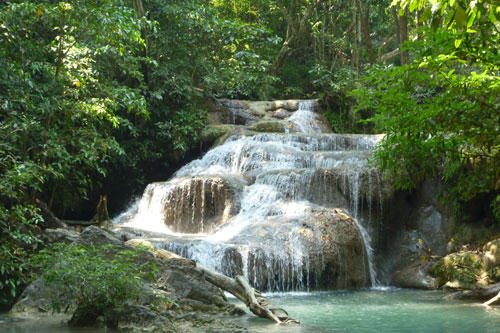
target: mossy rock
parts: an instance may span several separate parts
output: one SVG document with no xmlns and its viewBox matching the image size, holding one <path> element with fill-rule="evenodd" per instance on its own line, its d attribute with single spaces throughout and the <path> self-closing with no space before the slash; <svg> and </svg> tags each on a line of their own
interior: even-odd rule
<svg viewBox="0 0 500 333">
<path fill-rule="evenodd" d="M 237 125 L 225 124 L 220 125 L 209 125 L 202 131 L 201 136 L 201 142 L 207 145 L 216 146 L 224 142 L 231 133 L 236 129 Z"/>
<path fill-rule="evenodd" d="M 478 285 L 487 284 L 485 280 L 487 276 L 484 263 L 484 255 L 481 253 L 477 253 L 468 251 L 464 252 L 453 253 L 442 258 L 430 269 L 430 273 L 439 280 L 440 285 L 451 288 L 468 289 L 472 289 Z"/>
<path fill-rule="evenodd" d="M 283 123 L 282 122 L 274 121 L 270 121 L 266 122 L 261 122 L 254 124 L 251 128 L 250 126 L 250 130 L 257 132 L 274 132 L 281 133 L 285 132 L 285 127 Z"/>
</svg>

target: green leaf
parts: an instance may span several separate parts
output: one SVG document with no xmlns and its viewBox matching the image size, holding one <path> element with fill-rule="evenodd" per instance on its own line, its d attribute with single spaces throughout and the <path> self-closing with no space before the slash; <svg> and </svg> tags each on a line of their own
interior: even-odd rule
<svg viewBox="0 0 500 333">
<path fill-rule="evenodd" d="M 427 21 L 431 18 L 432 14 L 432 12 L 431 7 L 427 7 L 424 11 L 420 17 L 419 22 L 422 23 Z"/>
<path fill-rule="evenodd" d="M 459 48 L 462 42 L 462 39 L 456 39 L 454 43 L 455 47 L 455 48 Z"/>
<path fill-rule="evenodd" d="M 458 28 L 461 29 L 465 27 L 467 22 L 467 16 L 466 12 L 461 6 L 457 6 L 457 9 L 455 13 L 455 17 L 454 19 L 456 23 Z"/>
<path fill-rule="evenodd" d="M 489 14 L 488 18 L 489 17 L 490 20 L 494 25 L 497 21 L 497 17 L 495 15 L 495 6 L 490 6 Z"/>
</svg>

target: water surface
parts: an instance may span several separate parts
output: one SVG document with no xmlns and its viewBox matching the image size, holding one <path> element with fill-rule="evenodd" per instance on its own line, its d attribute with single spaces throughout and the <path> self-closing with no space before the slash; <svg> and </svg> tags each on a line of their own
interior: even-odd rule
<svg viewBox="0 0 500 333">
<path fill-rule="evenodd" d="M 422 291 L 387 288 L 374 290 L 322 292 L 276 293 L 267 295 L 274 305 L 281 307 L 288 311 L 290 316 L 301 321 L 301 325 L 277 325 L 266 319 L 258 318 L 251 314 L 241 317 L 228 319 L 248 328 L 249 332 L 259 333 L 306 332 L 418 332 L 424 333 L 443 332 L 483 332 L 487 333 L 500 332 L 500 307 L 482 307 L 479 303 L 459 301 L 449 301 L 442 298 L 443 292 Z M 8 318 L 5 314 L 0 314 L 0 333 L 55 332 L 59 333 L 90 332 L 114 332 L 110 330 L 96 329 L 69 329 L 62 320 L 55 317 L 40 321 L 34 321 Z M 235 303 L 244 308 L 243 304 L 233 299 Z"/>
<path fill-rule="evenodd" d="M 442 299 L 444 292 L 407 290 L 388 288 L 375 290 L 349 291 L 305 293 L 271 294 L 272 303 L 287 310 L 291 317 L 299 319 L 302 324 L 294 326 L 290 325 L 284 326 L 270 324 L 261 319 L 245 316 L 245 326 L 249 327 L 252 332 L 424 332 L 428 333 L 437 332 L 500 332 L 500 307 L 483 307 L 478 303 L 459 301 L 450 301 Z"/>
</svg>

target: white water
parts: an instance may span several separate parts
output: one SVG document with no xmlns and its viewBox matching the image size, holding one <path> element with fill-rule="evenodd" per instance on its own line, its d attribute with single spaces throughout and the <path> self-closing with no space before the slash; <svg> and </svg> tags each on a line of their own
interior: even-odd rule
<svg viewBox="0 0 500 333">
<path fill-rule="evenodd" d="M 124 225 L 128 227 L 169 234 L 168 240 L 156 241 L 156 245 L 190 258 L 208 267 L 230 275 L 244 274 L 254 286 L 279 291 L 308 290 L 312 287 L 319 287 L 318 277 L 325 264 L 322 252 L 319 229 L 310 225 L 318 210 L 337 207 L 346 209 L 353 218 L 363 239 L 369 270 L 363 274 L 368 285 L 376 285 L 376 274 L 372 261 L 373 251 L 370 245 L 369 229 L 361 216 L 359 204 L 365 200 L 368 204 L 370 221 L 372 203 L 380 192 L 380 182 L 375 182 L 366 165 L 371 149 L 381 140 L 383 136 L 320 134 L 319 116 L 312 110 L 313 101 L 301 101 L 298 109 L 287 121 L 294 124 L 295 133 L 277 134 L 234 135 L 223 144 L 211 150 L 200 159 L 192 162 L 182 168 L 167 182 L 148 185 L 135 213 Z M 196 226 L 198 231 L 186 238 L 184 232 L 174 229 L 185 224 Z M 349 259 L 337 249 L 339 265 L 347 266 Z M 211 233 L 207 224 L 210 216 L 220 226 Z M 343 276 L 343 283 L 338 284 L 340 288 L 349 287 L 348 276 Z M 361 186 L 367 178 L 369 193 L 363 193 Z M 315 240 L 312 245 L 304 241 L 307 236 Z M 194 182 L 201 182 L 201 190 L 194 186 Z M 221 202 L 226 202 L 224 208 L 218 208 Z M 228 207 L 227 202 L 233 203 L 234 207 Z"/>
</svg>

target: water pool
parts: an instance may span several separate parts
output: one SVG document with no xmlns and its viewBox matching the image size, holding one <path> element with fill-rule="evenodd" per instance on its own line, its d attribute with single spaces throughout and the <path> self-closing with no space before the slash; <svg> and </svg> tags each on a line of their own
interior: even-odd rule
<svg viewBox="0 0 500 333">
<path fill-rule="evenodd" d="M 427 333 L 440 332 L 484 332 L 489 333 L 500 332 L 500 307 L 485 308 L 478 303 L 459 301 L 449 301 L 442 298 L 445 294 L 437 291 L 423 291 L 388 288 L 366 290 L 300 293 L 286 293 L 266 294 L 273 304 L 287 310 L 291 317 L 299 319 L 302 325 L 276 325 L 268 320 L 255 317 L 251 314 L 230 320 L 246 327 L 251 332 L 259 333 L 270 332 L 364 332 L 423 332 Z M 73 332 L 111 332 L 101 329 L 70 329 L 64 325 L 63 320 L 56 317 L 41 322 L 8 318 L 5 314 L 0 314 L 0 333 L 55 332 L 62 333 Z"/>
<path fill-rule="evenodd" d="M 287 309 L 291 317 L 299 319 L 302 324 L 294 327 L 290 325 L 286 327 L 270 324 L 263 320 L 249 316 L 245 317 L 245 325 L 253 332 L 424 332 L 428 333 L 437 332 L 500 332 L 500 307 L 494 307 L 486 308 L 477 303 L 443 300 L 444 292 L 407 290 L 388 288 L 366 290 L 306 293 L 269 294 L 274 305 Z"/>
</svg>

